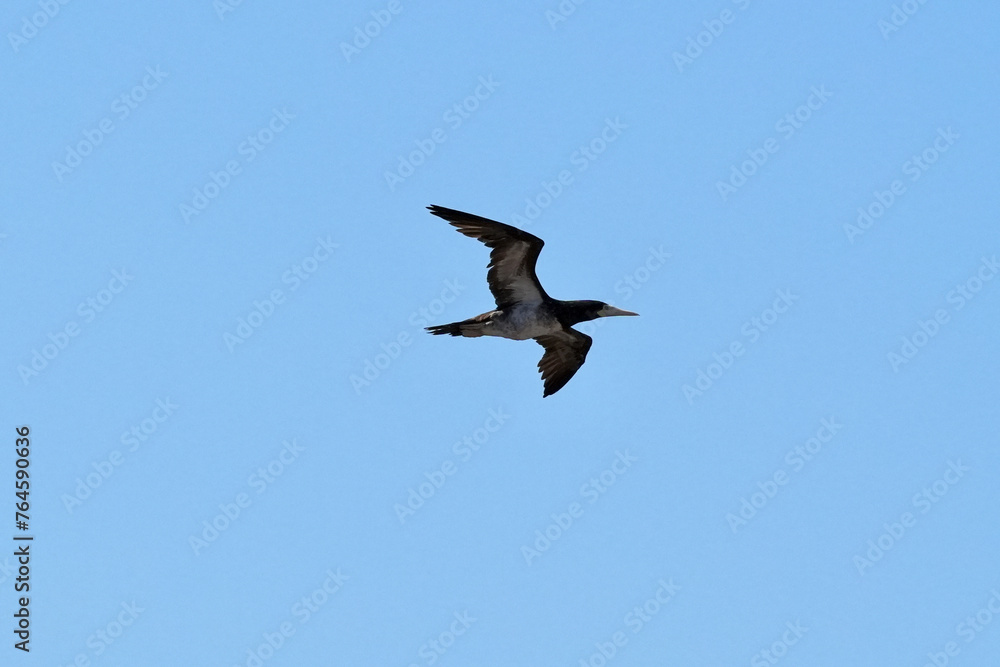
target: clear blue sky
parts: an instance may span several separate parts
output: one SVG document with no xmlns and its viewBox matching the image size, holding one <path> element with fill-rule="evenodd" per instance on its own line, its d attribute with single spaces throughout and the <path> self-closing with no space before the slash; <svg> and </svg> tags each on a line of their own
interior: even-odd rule
<svg viewBox="0 0 1000 667">
<path fill-rule="evenodd" d="M 21 0 L 3 6 L 0 245 L 3 350 L 4 506 L 0 568 L 1 663 L 38 665 L 790 665 L 995 665 L 1000 651 L 997 334 L 1000 317 L 996 2 L 873 2 L 850 7 L 793 1 L 413 3 L 138 2 L 113 8 Z M 580 327 L 595 338 L 587 363 L 562 391 L 543 400 L 535 342 L 429 337 L 421 327 L 470 317 L 494 306 L 484 278 L 489 251 L 424 210 L 434 203 L 521 225 L 546 241 L 537 272 L 555 298 L 602 299 L 642 314 Z M 31 653 L 14 649 L 14 427 L 30 426 Z"/>
</svg>

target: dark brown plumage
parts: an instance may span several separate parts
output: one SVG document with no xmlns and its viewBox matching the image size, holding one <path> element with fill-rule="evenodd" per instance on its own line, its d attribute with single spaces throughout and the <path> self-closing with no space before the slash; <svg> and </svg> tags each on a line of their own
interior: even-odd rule
<svg viewBox="0 0 1000 667">
<path fill-rule="evenodd" d="M 509 225 L 452 209 L 430 205 L 429 212 L 446 220 L 463 234 L 480 241 L 491 249 L 487 280 L 497 306 L 495 310 L 458 322 L 427 327 L 432 334 L 471 337 L 487 335 L 520 340 L 532 338 L 542 345 L 545 351 L 538 365 L 544 385 L 543 398 L 559 391 L 576 373 L 585 361 L 592 343 L 590 337 L 572 328 L 573 324 L 601 317 L 619 315 L 638 315 L 599 301 L 561 301 L 549 297 L 542 287 L 535 272 L 535 266 L 544 242 L 533 235 Z"/>
</svg>

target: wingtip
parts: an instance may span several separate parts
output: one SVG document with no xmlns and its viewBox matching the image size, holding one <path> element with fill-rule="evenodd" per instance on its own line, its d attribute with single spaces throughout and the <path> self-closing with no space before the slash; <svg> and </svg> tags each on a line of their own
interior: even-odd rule
<svg viewBox="0 0 1000 667">
<path fill-rule="evenodd" d="M 454 224 L 452 220 L 450 219 L 449 214 L 454 212 L 452 210 L 442 206 L 436 205 L 430 205 L 426 207 L 429 212 L 434 215 Z"/>
</svg>

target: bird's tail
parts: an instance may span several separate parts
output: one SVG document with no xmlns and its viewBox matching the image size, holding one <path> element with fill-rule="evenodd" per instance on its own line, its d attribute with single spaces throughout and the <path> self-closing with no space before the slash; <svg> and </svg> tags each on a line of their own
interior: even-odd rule
<svg viewBox="0 0 1000 667">
<path fill-rule="evenodd" d="M 461 325 L 465 323 L 464 321 L 440 325 L 434 325 L 426 328 L 427 331 L 434 335 L 440 335 L 447 334 L 453 336 L 462 336 Z"/>
<path fill-rule="evenodd" d="M 426 330 L 435 335 L 440 335 L 447 334 L 453 336 L 478 337 L 484 335 L 483 327 L 488 325 L 494 313 L 491 312 L 480 315 L 458 322 L 427 327 Z"/>
</svg>

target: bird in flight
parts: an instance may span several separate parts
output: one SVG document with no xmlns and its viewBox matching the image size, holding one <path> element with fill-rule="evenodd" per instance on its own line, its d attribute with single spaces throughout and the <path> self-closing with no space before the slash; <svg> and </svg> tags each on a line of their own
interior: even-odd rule
<svg viewBox="0 0 1000 667">
<path fill-rule="evenodd" d="M 592 343 L 592 338 L 572 328 L 573 324 L 609 316 L 635 316 L 639 314 L 617 308 L 601 301 L 587 300 L 562 301 L 551 298 L 541 286 L 535 272 L 535 265 L 544 243 L 540 238 L 509 225 L 448 208 L 433 205 L 428 207 L 431 213 L 444 219 L 465 235 L 480 241 L 492 249 L 487 280 L 496 303 L 496 309 L 459 322 L 426 327 L 431 334 L 471 337 L 496 336 L 516 340 L 534 339 L 545 349 L 538 366 L 544 385 L 543 398 L 553 394 L 562 388 L 582 366 Z"/>
</svg>

